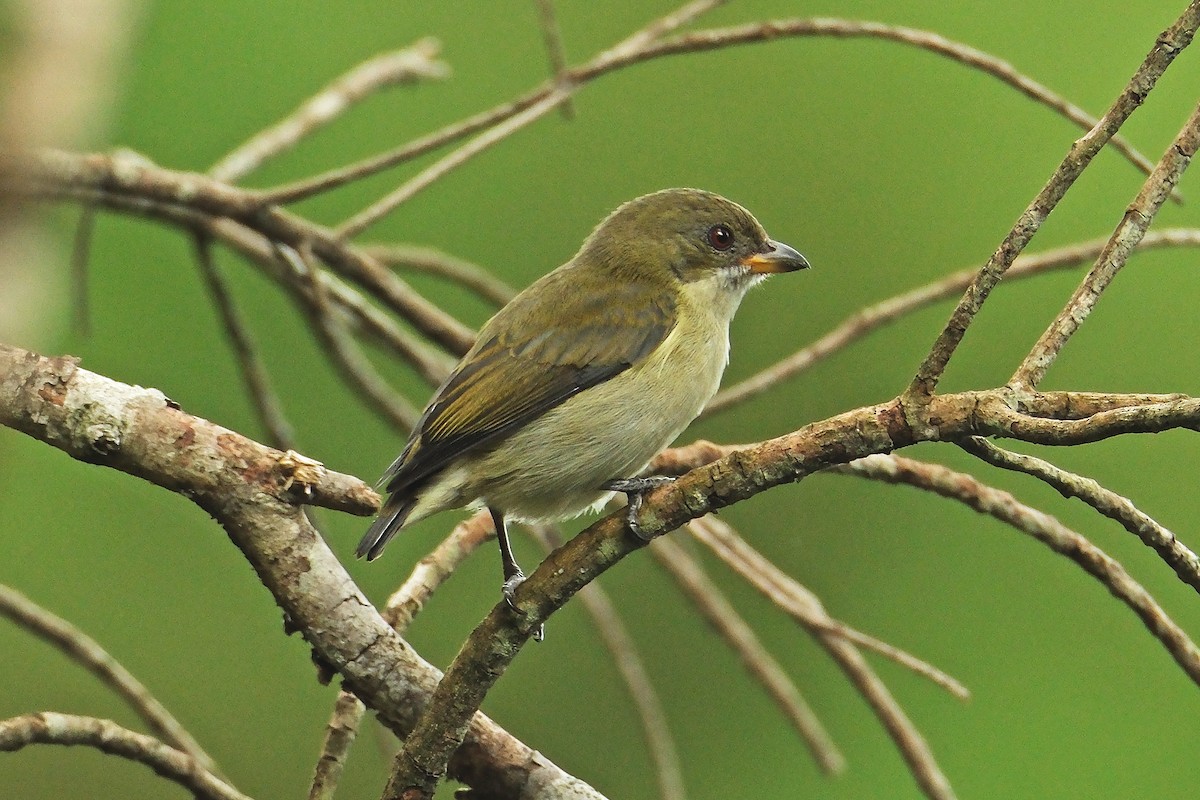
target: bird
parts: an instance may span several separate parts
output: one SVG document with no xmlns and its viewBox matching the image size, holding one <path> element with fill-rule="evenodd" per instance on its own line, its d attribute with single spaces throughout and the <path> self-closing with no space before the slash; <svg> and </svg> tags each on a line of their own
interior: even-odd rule
<svg viewBox="0 0 1200 800">
<path fill-rule="evenodd" d="M 744 207 L 706 190 L 682 188 L 661 190 L 623 203 L 594 229 L 575 256 L 516 295 L 482 327 L 474 343 L 429 402 L 402 451 L 379 480 L 389 494 L 380 513 L 356 548 L 356 556 L 375 560 L 399 530 L 440 511 L 470 506 L 489 509 L 501 553 L 504 597 L 510 602 L 524 576 L 511 549 L 507 523 L 558 521 L 602 508 L 617 491 L 627 494 L 629 527 L 641 536 L 636 517 L 642 494 L 671 478 L 639 477 L 654 457 L 684 431 L 716 393 L 729 358 L 729 324 L 747 290 L 771 274 L 809 268 L 809 263 L 796 249 L 769 238 L 762 225 Z"/>
</svg>

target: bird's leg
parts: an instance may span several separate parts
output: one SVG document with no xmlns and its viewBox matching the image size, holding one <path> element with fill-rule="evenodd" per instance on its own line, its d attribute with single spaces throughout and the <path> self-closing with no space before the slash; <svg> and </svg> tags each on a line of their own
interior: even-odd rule
<svg viewBox="0 0 1200 800">
<path fill-rule="evenodd" d="M 493 508 L 488 508 L 492 518 L 501 554 L 504 581 L 502 587 L 503 594 L 509 605 L 513 605 L 512 599 L 516 589 L 525 580 L 525 575 L 517 563 L 513 554 L 507 530 L 507 524 L 504 518 L 503 512 Z"/>
<path fill-rule="evenodd" d="M 504 581 L 502 585 L 502 594 L 509 607 L 516 611 L 516 607 L 513 599 L 517 588 L 525 579 L 525 575 L 517 563 L 512 550 L 507 530 L 507 524 L 503 513 L 497 509 L 489 507 L 501 554 Z M 542 641 L 544 637 L 544 626 L 539 626 L 532 636 L 537 641 Z"/>
<path fill-rule="evenodd" d="M 631 478 L 611 480 L 602 485 L 603 489 L 625 493 L 627 497 L 627 523 L 630 529 L 643 541 L 650 541 L 651 537 L 644 534 L 638 520 L 638 513 L 643 501 L 644 494 L 659 487 L 673 483 L 677 478 L 670 476 L 648 476 Z"/>
</svg>

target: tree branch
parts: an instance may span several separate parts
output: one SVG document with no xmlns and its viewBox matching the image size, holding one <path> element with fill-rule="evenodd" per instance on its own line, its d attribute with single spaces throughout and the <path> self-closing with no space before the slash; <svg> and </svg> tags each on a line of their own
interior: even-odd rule
<svg viewBox="0 0 1200 800">
<path fill-rule="evenodd" d="M 307 479 L 307 492 L 283 488 L 296 477 L 279 465 L 286 455 L 184 412 L 157 391 L 124 385 L 79 368 L 71 358 L 50 359 L 0 344 L 0 424 L 20 430 L 83 461 L 117 469 L 186 496 L 213 516 L 243 553 L 285 614 L 323 661 L 341 671 L 346 685 L 400 737 L 408 733 L 441 677 L 378 614 L 307 519 L 297 501 L 362 515 L 375 513 L 379 498 L 369 487 L 353 477 L 321 469 Z M 580 798 L 601 798 L 594 789 L 572 777 L 481 714 L 468 724 L 470 736 L 449 766 L 452 775 L 470 785 L 487 786 L 497 797 L 514 798 L 525 790 L 529 797 L 547 797 L 570 786 Z"/>
<path fill-rule="evenodd" d="M 658 562 L 672 577 L 699 612 L 736 653 L 751 676 L 761 685 L 808 747 L 819 766 L 826 774 L 839 774 L 845 770 L 845 759 L 813 710 L 801 694 L 784 669 L 765 647 L 751 628 L 689 553 L 668 535 L 652 541 L 649 550 Z"/>
<path fill-rule="evenodd" d="M 1186 169 L 1200 144 L 1200 105 L 1198 105 L 1143 185 L 1088 274 L 1077 288 L 1064 308 L 1041 336 L 1010 380 L 1013 385 L 1025 388 L 1036 387 L 1055 360 L 1061 349 L 1090 314 L 1104 291 L 1126 263 L 1131 252 L 1144 235 L 1150 224 Z"/>
<path fill-rule="evenodd" d="M 382 88 L 415 83 L 422 80 L 441 80 L 450 76 L 450 67 L 437 58 L 441 47 L 437 39 L 426 37 L 405 48 L 368 59 L 337 78 L 285 118 L 259 133 L 224 157 L 208 170 L 208 174 L 216 180 L 233 183 L 258 168 L 267 160 L 291 149 L 302 139 L 337 119 L 354 105 Z"/>
<path fill-rule="evenodd" d="M 66 620 L 41 607 L 14 589 L 0 584 L 0 613 L 27 631 L 51 644 L 98 678 L 126 702 L 156 735 L 194 760 L 198 768 L 216 775 L 220 774 L 214 761 L 194 738 L 148 689 L 96 641 Z"/>
<path fill-rule="evenodd" d="M 914 377 L 906 393 L 910 398 L 921 399 L 931 397 L 949 361 L 987 297 L 1085 168 L 1138 107 L 1179 53 L 1190 44 L 1200 22 L 1200 0 L 1192 0 L 1179 18 L 1159 36 L 1149 53 L 1100 121 L 1084 136 L 1076 141 L 1043 188 L 1030 203 L 966 291 Z"/>
<path fill-rule="evenodd" d="M 754 397 L 803 372 L 872 332 L 913 312 L 962 293 L 975 279 L 981 268 L 976 267 L 951 274 L 942 279 L 892 297 L 857 311 L 828 333 L 795 353 L 730 387 L 721 390 L 703 411 L 702 418 L 717 414 Z M 1005 276 L 1006 283 L 1051 271 L 1073 267 L 1085 261 L 1094 261 L 1106 246 L 1108 239 L 1098 239 L 1017 258 Z M 1149 232 L 1136 246 L 1137 251 L 1167 247 L 1200 246 L 1200 229 L 1183 228 Z"/>
<path fill-rule="evenodd" d="M 934 396 L 924 402 L 927 426 L 910 428 L 905 398 L 846 412 L 769 441 L 729 452 L 717 461 L 686 474 L 672 484 L 647 493 L 639 517 L 642 534 L 652 539 L 689 521 L 780 484 L 797 481 L 817 471 L 875 453 L 884 453 L 922 441 L 954 441 L 968 435 L 984 434 L 1066 445 L 1126 434 L 1200 425 L 1200 400 L 1186 399 L 1123 407 L 1131 398 L 1112 394 L 1104 404 L 1096 396 L 1085 396 L 1080 402 L 1114 407 L 1081 420 L 1054 420 L 1034 415 L 1058 413 L 1071 406 L 1070 393 L 1050 393 L 1024 398 L 1021 412 L 1011 410 L 1016 401 L 1005 389 Z M 397 758 L 385 796 L 398 798 L 406 791 L 428 794 L 445 773 L 445 762 L 455 750 L 479 704 L 528 639 L 547 618 L 582 587 L 646 543 L 628 532 L 623 511 L 597 522 L 550 555 L 516 591 L 513 608 L 501 601 L 473 632 L 456 657 Z"/>
<path fill-rule="evenodd" d="M 1135 506 L 1132 501 L 1102 486 L 1095 480 L 1066 471 L 1042 459 L 1008 451 L 978 437 L 973 437 L 957 442 L 964 450 L 994 466 L 1027 474 L 1040 479 L 1064 496 L 1078 498 L 1105 516 L 1118 522 L 1150 547 L 1173 569 L 1180 580 L 1200 593 L 1200 557 L 1176 538 L 1174 534 Z"/>
<path fill-rule="evenodd" d="M 1126 572 L 1123 566 L 1081 535 L 1065 526 L 1053 517 L 1019 502 L 1010 494 L 985 485 L 969 475 L 956 472 L 940 465 L 921 462 L 893 455 L 876 455 L 847 464 L 845 470 L 878 480 L 909 484 L 960 502 L 977 511 L 994 517 L 1031 536 L 1074 562 L 1099 581 L 1116 597 L 1128 606 L 1159 641 L 1192 681 L 1200 685 L 1200 650 L 1145 589 Z"/>
<path fill-rule="evenodd" d="M 32 744 L 49 744 L 69 746 L 86 746 L 148 766 L 161 776 L 179 784 L 198 797 L 207 800 L 251 800 L 206 770 L 191 756 L 167 746 L 157 739 L 125 729 L 109 720 L 50 712 L 42 712 L 0 721 L 0 751 L 14 752 Z"/>
</svg>

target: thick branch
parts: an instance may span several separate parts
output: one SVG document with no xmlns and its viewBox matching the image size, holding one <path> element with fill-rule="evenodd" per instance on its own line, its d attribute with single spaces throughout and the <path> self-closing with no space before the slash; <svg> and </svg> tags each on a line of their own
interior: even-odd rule
<svg viewBox="0 0 1200 800">
<path fill-rule="evenodd" d="M 123 385 L 77 367 L 73 359 L 48 359 L 14 348 L 0 345 L 0 424 L 19 429 L 84 461 L 118 469 L 187 496 L 217 519 L 247 558 L 286 615 L 324 661 L 341 671 L 347 684 L 398 736 L 406 735 L 442 675 L 411 648 L 374 609 L 283 487 L 293 475 L 277 466 L 285 455 L 178 409 L 158 391 Z M 570 786 L 580 798 L 600 798 L 599 794 L 511 736 L 484 715 L 477 715 L 469 725 L 470 735 L 450 766 L 451 774 L 469 785 L 484 787 L 496 798 L 544 797 Z M 361 514 L 373 513 L 379 499 L 365 484 L 348 476 L 322 470 L 309 485 L 306 502 Z"/>
<path fill-rule="evenodd" d="M 1115 410 L 1101 412 L 1086 420 L 1060 421 L 1031 416 L 1056 411 L 1069 404 L 1061 395 L 1031 396 L 1024 401 L 1025 414 L 1009 408 L 1016 402 L 1002 390 L 935 396 L 927 400 L 926 419 L 931 423 L 918 430 L 909 427 L 904 398 L 846 412 L 769 441 L 727 453 L 724 457 L 646 495 L 639 524 L 644 537 L 659 536 L 689 521 L 783 483 L 797 481 L 817 471 L 875 453 L 884 453 L 921 441 L 950 441 L 981 434 L 1018 438 L 1036 437 L 1046 443 L 1071 444 L 1134 432 L 1200 425 L 1200 400 L 1176 400 L 1144 406 L 1121 407 L 1119 396 L 1110 398 Z M 389 787 L 389 795 L 398 797 L 409 788 L 428 793 L 444 773 L 446 760 L 453 753 L 473 713 L 530 636 L 579 589 L 643 545 L 645 540 L 628 532 L 623 512 L 600 520 L 550 555 L 515 593 L 515 610 L 502 601 L 478 626 L 455 659 L 397 759 L 399 769 Z"/>
</svg>

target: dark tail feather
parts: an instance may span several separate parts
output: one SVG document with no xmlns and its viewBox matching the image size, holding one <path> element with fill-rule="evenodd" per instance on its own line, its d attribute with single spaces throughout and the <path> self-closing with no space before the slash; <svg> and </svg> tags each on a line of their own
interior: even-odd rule
<svg viewBox="0 0 1200 800">
<path fill-rule="evenodd" d="M 357 546 L 355 553 L 358 558 L 366 557 L 369 562 L 378 558 L 387 544 L 403 526 L 416 503 L 416 497 L 400 498 L 393 495 L 388 499 L 379 515 Z"/>
</svg>

